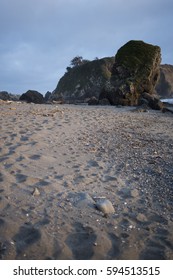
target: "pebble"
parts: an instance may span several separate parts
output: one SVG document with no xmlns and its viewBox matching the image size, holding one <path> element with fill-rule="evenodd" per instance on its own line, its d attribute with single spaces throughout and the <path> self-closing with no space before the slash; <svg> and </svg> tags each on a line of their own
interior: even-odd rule
<svg viewBox="0 0 173 280">
<path fill-rule="evenodd" d="M 140 222 L 147 222 L 148 221 L 146 216 L 144 214 L 140 213 L 137 215 L 137 220 Z"/>
<path fill-rule="evenodd" d="M 131 194 L 134 198 L 139 196 L 139 191 L 136 189 L 135 189 L 131 191 Z"/>
<path fill-rule="evenodd" d="M 95 201 L 96 199 L 96 205 L 97 209 L 104 213 L 105 214 L 110 214 L 115 212 L 115 210 L 112 204 L 108 199 L 102 199 L 104 198 L 100 199 L 97 199 L 96 197 Z"/>
<path fill-rule="evenodd" d="M 39 196 L 40 195 L 40 191 L 37 189 L 39 188 L 35 188 L 32 194 L 34 195 L 32 196 Z"/>
</svg>

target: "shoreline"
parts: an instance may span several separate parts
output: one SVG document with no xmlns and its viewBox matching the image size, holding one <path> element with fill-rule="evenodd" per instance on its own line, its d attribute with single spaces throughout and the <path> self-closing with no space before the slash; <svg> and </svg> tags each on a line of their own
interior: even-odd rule
<svg viewBox="0 0 173 280">
<path fill-rule="evenodd" d="M 172 156 L 173 148 L 173 121 L 172 114 L 158 111 L 137 112 L 131 107 L 118 108 L 113 106 L 51 105 L 40 105 L 14 102 L 10 104 L 1 103 L 0 107 L 1 129 L 1 145 L 0 154 L 1 158 L 0 183 L 0 225 L 1 229 L 0 240 L 0 259 L 130 259 L 173 259 L 173 188 L 173 160 Z M 104 198 L 111 202 L 115 212 L 107 215 L 96 208 L 95 198 Z"/>
</svg>

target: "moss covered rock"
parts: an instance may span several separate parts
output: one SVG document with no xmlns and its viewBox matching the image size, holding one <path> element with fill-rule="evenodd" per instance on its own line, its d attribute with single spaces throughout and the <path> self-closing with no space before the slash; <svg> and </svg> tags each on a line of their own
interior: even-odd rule
<svg viewBox="0 0 173 280">
<path fill-rule="evenodd" d="M 146 92 L 152 95 L 155 93 L 155 87 L 159 77 L 160 70 L 159 70 L 161 59 L 161 52 L 160 47 L 149 44 L 142 41 L 135 41 L 131 40 L 119 49 L 115 57 L 115 62 L 113 66 L 110 82 L 107 82 L 101 94 L 100 95 L 100 99 L 105 98 L 109 100 L 112 105 L 138 105 L 141 97 L 142 93 Z"/>
</svg>

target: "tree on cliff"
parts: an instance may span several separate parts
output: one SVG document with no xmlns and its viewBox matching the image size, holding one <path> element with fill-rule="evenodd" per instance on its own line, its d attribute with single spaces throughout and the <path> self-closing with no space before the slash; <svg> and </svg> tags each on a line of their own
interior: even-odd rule
<svg viewBox="0 0 173 280">
<path fill-rule="evenodd" d="M 82 58 L 84 57 L 80 56 L 77 56 L 75 57 L 71 60 L 70 64 L 72 67 L 76 67 L 84 64 L 90 61 Z"/>
</svg>

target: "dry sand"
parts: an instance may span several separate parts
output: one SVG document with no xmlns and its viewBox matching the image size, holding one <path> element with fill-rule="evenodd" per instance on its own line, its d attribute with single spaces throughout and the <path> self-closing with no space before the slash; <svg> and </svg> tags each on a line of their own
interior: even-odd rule
<svg viewBox="0 0 173 280">
<path fill-rule="evenodd" d="M 0 259 L 173 259 L 173 116 L 170 112 L 165 114 L 156 111 L 142 112 L 136 112 L 129 108 L 64 105 L 43 105 L 12 103 L 1 102 L 0 107 L 1 143 L 0 154 L 1 158 L 0 183 Z M 114 206 L 115 213 L 106 214 L 96 208 L 96 200 L 100 198 L 106 198 Z"/>
</svg>

